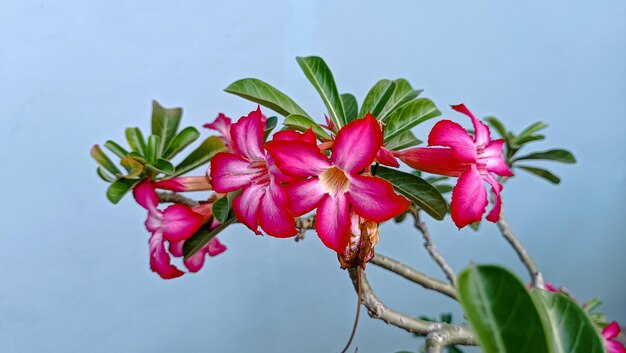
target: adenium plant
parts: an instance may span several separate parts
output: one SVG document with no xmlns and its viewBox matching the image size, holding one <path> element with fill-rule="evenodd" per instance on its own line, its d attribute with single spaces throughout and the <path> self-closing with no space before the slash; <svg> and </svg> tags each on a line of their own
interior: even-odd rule
<svg viewBox="0 0 626 353">
<path fill-rule="evenodd" d="M 538 121 L 518 134 L 510 133 L 496 117 L 478 118 L 462 103 L 443 110 L 447 118 L 436 123 L 429 134 L 425 148 L 410 129 L 442 114 L 431 100 L 419 97 L 421 90 L 414 90 L 405 79 L 377 81 L 360 105 L 352 94 L 340 94 L 327 64 L 319 57 L 296 58 L 307 79 L 312 83 L 328 110 L 324 125 L 318 123 L 286 94 L 258 79 L 242 79 L 232 84 L 224 90 L 255 103 L 249 113 L 235 120 L 221 113 L 204 127 L 218 134 L 208 137 L 176 165 L 171 160 L 197 140 L 201 134 L 194 126 L 179 130 L 182 108 L 167 109 L 154 101 L 151 133 L 146 139 L 138 127 L 126 129 L 128 149 L 111 140 L 103 145 L 120 159 L 121 170 L 96 144 L 90 152 L 99 165 L 96 173 L 110 185 L 105 195 L 115 204 L 131 191 L 136 202 L 146 210 L 150 269 L 163 279 L 171 279 L 202 269 L 206 258 L 222 254 L 227 248 L 215 237 L 224 229 L 240 222 L 252 235 L 302 239 L 307 230 L 313 230 L 328 249 L 336 253 L 340 267 L 347 270 L 357 291 L 359 303 L 363 303 L 372 317 L 424 337 L 426 352 L 460 351 L 459 345 L 480 345 L 485 352 L 626 352 L 619 340 L 620 325 L 593 311 L 600 302 L 596 300 L 581 306 L 568 292 L 543 281 L 542 275 L 502 215 L 505 182 L 515 177 L 514 170 L 522 170 L 557 184 L 561 180 L 548 170 L 518 163 L 536 160 L 576 163 L 573 155 L 564 149 L 555 149 L 518 156 L 518 152 L 528 144 L 546 137 L 537 133 L 548 126 Z M 532 282 L 529 287 L 502 266 L 471 265 L 457 275 L 436 248 L 422 218 L 425 214 L 440 222 L 448 213 L 458 229 L 468 226 L 477 229 L 491 200 L 492 205 L 485 218 L 496 225 L 527 268 Z M 420 285 L 459 301 L 468 323 L 455 325 L 448 314 L 439 319 L 417 318 L 389 309 L 376 297 L 364 271 L 369 262 Z M 448 279 L 438 280 L 392 258 L 375 253 L 380 224 L 393 219 L 400 223 L 408 216 L 415 218 L 415 229 L 424 239 L 427 251 Z M 471 131 L 454 121 L 456 112 L 471 119 Z M 284 116 L 282 130 L 273 133 L 279 118 L 265 115 L 272 111 Z M 188 193 L 201 191 L 205 196 L 197 200 Z M 449 178 L 457 178 L 454 186 L 447 183 Z"/>
</svg>

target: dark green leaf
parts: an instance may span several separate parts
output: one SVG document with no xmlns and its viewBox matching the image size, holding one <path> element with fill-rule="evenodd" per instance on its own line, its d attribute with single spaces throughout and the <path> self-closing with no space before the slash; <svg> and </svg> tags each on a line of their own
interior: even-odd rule
<svg viewBox="0 0 626 353">
<path fill-rule="evenodd" d="M 120 163 L 127 171 L 127 175 L 123 178 L 129 179 L 133 179 L 139 177 L 143 171 L 144 167 L 145 166 L 136 160 L 130 157 L 124 157 L 120 162 Z"/>
<path fill-rule="evenodd" d="M 135 185 L 141 181 L 140 179 L 119 179 L 113 183 L 107 188 L 106 195 L 110 202 L 117 204 Z"/>
<path fill-rule="evenodd" d="M 128 153 L 128 151 L 127 151 L 118 144 L 111 140 L 109 140 L 103 145 L 120 158 L 124 158 Z"/>
<path fill-rule="evenodd" d="M 545 135 L 526 135 L 528 136 L 520 137 L 516 137 L 512 142 L 513 147 L 518 148 L 525 144 L 529 143 L 529 142 L 541 140 L 545 139 Z"/>
<path fill-rule="evenodd" d="M 233 83 L 224 90 L 227 92 L 233 94 L 257 103 L 269 108 L 284 116 L 287 116 L 291 114 L 297 114 L 305 116 L 309 115 L 289 97 L 274 87 L 260 80 L 252 78 L 246 78 Z"/>
<path fill-rule="evenodd" d="M 393 138 L 423 122 L 441 115 L 440 111 L 439 111 L 431 100 L 424 98 L 420 98 L 402 106 L 402 107 L 394 111 L 387 120 L 387 124 L 385 128 L 385 142 L 389 141 Z"/>
<path fill-rule="evenodd" d="M 442 181 L 450 179 L 446 176 L 431 176 L 424 178 L 427 181 L 432 184 L 434 184 Z"/>
<path fill-rule="evenodd" d="M 516 167 L 526 171 L 532 174 L 542 178 L 554 184 L 559 184 L 560 182 L 560 178 L 551 172 L 545 169 L 536 167 L 526 166 L 516 165 Z"/>
<path fill-rule="evenodd" d="M 152 134 L 160 137 L 160 141 L 159 143 L 157 157 L 160 157 L 165 150 L 169 147 L 169 145 L 176 135 L 182 115 L 182 108 L 165 108 L 159 104 L 156 100 L 153 100 L 152 109 Z"/>
<path fill-rule="evenodd" d="M 448 353 L 463 353 L 463 351 L 456 346 L 454 345 L 448 347 Z"/>
<path fill-rule="evenodd" d="M 212 212 L 214 216 L 220 223 L 224 223 L 228 218 L 230 212 L 230 208 L 227 197 L 222 197 L 213 203 L 212 210 Z"/>
<path fill-rule="evenodd" d="M 116 176 L 122 173 L 120 171 L 117 167 L 110 159 L 101 149 L 98 145 L 94 145 L 91 150 L 90 153 L 92 157 L 99 164 L 112 174 Z"/>
<path fill-rule="evenodd" d="M 376 176 L 383 178 L 389 181 L 399 193 L 403 195 L 435 219 L 440 220 L 444 218 L 447 209 L 446 202 L 438 191 L 429 183 L 415 175 L 403 172 L 390 168 L 379 166 L 376 172 Z"/>
<path fill-rule="evenodd" d="M 345 118 L 347 124 L 358 117 L 358 104 L 356 98 L 351 94 L 340 94 L 340 98 L 342 102 L 343 109 L 345 113 Z"/>
<path fill-rule="evenodd" d="M 136 127 L 132 128 L 128 127 L 125 132 L 127 140 L 132 150 L 142 156 L 146 156 L 146 143 L 144 139 L 143 135 L 140 129 Z"/>
<path fill-rule="evenodd" d="M 101 167 L 99 166 L 97 169 L 97 173 L 100 178 L 107 182 L 111 183 L 115 181 L 116 179 L 116 177 L 112 176 Z"/>
<path fill-rule="evenodd" d="M 301 115 L 291 114 L 285 118 L 284 125 L 290 129 L 304 132 L 309 128 L 311 128 L 317 137 L 321 140 L 329 140 L 331 136 L 314 121 L 310 118 L 306 116 Z"/>
<path fill-rule="evenodd" d="M 296 57 L 298 63 L 305 75 L 318 92 L 328 110 L 330 117 L 338 129 L 347 123 L 341 100 L 332 74 L 327 65 L 322 58 L 314 56 L 309 57 Z"/>
<path fill-rule="evenodd" d="M 139 162 L 139 163 L 146 164 L 147 162 L 147 160 L 143 157 L 145 156 L 140 155 L 136 152 L 131 152 L 126 156 L 133 159 Z"/>
<path fill-rule="evenodd" d="M 187 259 L 198 251 L 203 247 L 220 232 L 231 224 L 235 223 L 237 218 L 231 217 L 214 229 L 209 231 L 208 229 L 204 228 L 200 229 L 197 233 L 185 241 L 183 248 L 184 258 Z"/>
<path fill-rule="evenodd" d="M 409 83 L 409 82 L 404 79 L 396 79 L 394 82 L 394 90 L 391 97 L 385 105 L 383 109 L 380 114 L 379 120 L 385 121 L 389 120 L 390 116 L 398 109 L 405 104 L 418 97 L 422 90 L 414 90 Z"/>
<path fill-rule="evenodd" d="M 392 151 L 397 151 L 418 145 L 423 142 L 417 139 L 413 133 L 409 130 L 402 133 L 389 140 L 385 145 L 385 148 Z"/>
<path fill-rule="evenodd" d="M 406 212 L 394 217 L 394 222 L 399 223 L 403 222 L 406 218 L 408 214 L 407 212 Z"/>
<path fill-rule="evenodd" d="M 176 136 L 171 142 L 167 150 L 163 153 L 163 157 L 168 159 L 173 157 L 176 155 L 189 145 L 195 141 L 200 137 L 200 134 L 196 128 L 192 127 L 187 127 L 179 132 Z"/>
<path fill-rule="evenodd" d="M 148 143 L 146 152 L 146 156 L 147 162 L 154 165 L 160 156 L 159 148 L 160 142 L 160 137 L 156 135 L 150 135 L 148 139 Z"/>
<path fill-rule="evenodd" d="M 484 118 L 485 121 L 493 128 L 494 128 L 503 139 L 508 140 L 508 136 L 507 131 L 503 124 L 500 120 L 495 117 L 491 116 L 489 116 Z"/>
<path fill-rule="evenodd" d="M 474 222 L 469 225 L 474 231 L 478 231 L 480 227 L 481 222 Z"/>
<path fill-rule="evenodd" d="M 446 313 L 441 313 L 440 316 L 440 321 L 446 323 L 450 324 L 452 321 L 452 313 L 448 313 L 450 312 Z"/>
<path fill-rule="evenodd" d="M 576 163 L 576 159 L 572 153 L 566 150 L 562 149 L 553 149 L 548 151 L 537 152 L 515 158 L 514 161 L 525 160 L 548 160 L 557 162 L 568 163 Z"/>
<path fill-rule="evenodd" d="M 453 186 L 448 184 L 438 184 L 434 185 L 438 192 L 439 192 L 442 194 L 448 193 L 452 191 L 453 190 Z"/>
<path fill-rule="evenodd" d="M 272 116 L 272 117 L 267 118 L 266 125 L 266 127 L 264 131 L 264 140 L 268 140 L 267 139 L 277 124 L 277 120 L 278 120 L 276 116 Z"/>
<path fill-rule="evenodd" d="M 159 172 L 166 174 L 167 176 L 171 176 L 174 174 L 175 170 L 174 166 L 167 160 L 160 158 L 159 158 L 155 164 L 154 164 L 150 166 Z"/>
<path fill-rule="evenodd" d="M 210 136 L 197 148 L 179 164 L 175 168 L 174 176 L 179 176 L 208 162 L 213 156 L 219 152 L 225 151 L 226 149 L 220 138 L 216 136 Z"/>
<path fill-rule="evenodd" d="M 370 113 L 377 118 L 387 102 L 388 102 L 394 92 L 395 87 L 395 83 L 393 81 L 386 79 L 382 79 L 375 84 L 370 90 L 365 98 L 359 114 L 360 117 L 364 117 L 366 113 Z"/>
<path fill-rule="evenodd" d="M 458 296 L 466 317 L 470 323 L 484 353 L 549 353 L 548 341 L 542 325 L 542 321 L 539 311 L 523 283 L 512 274 L 505 269 L 497 266 L 481 266 L 471 265 L 458 275 Z"/>
<path fill-rule="evenodd" d="M 544 123 L 540 121 L 539 121 L 530 125 L 521 132 L 518 136 L 520 138 L 527 136 L 533 135 L 535 133 L 548 127 L 549 126 Z"/>
</svg>

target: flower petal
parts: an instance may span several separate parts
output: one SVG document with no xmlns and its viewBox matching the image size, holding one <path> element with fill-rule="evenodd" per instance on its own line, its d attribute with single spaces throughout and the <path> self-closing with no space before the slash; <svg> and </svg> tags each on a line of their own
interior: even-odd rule
<svg viewBox="0 0 626 353">
<path fill-rule="evenodd" d="M 383 138 L 382 132 L 379 123 L 369 112 L 363 119 L 357 119 L 342 127 L 338 133 L 333 146 L 332 160 L 338 167 L 348 173 L 355 174 L 372 164 L 378 152 L 382 146 Z"/>
<path fill-rule="evenodd" d="M 308 179 L 300 179 L 288 184 L 287 183 L 288 206 L 289 210 L 296 216 L 304 215 L 317 207 L 326 193 L 319 183 L 319 179 L 316 177 Z"/>
<path fill-rule="evenodd" d="M 196 191 L 200 191 L 213 190 L 209 180 L 206 176 L 196 176 L 194 177 L 177 177 L 157 182 L 153 185 L 157 188 L 178 192 Z"/>
<path fill-rule="evenodd" d="M 484 152 L 480 154 L 479 161 L 485 164 L 487 171 L 495 173 L 501 176 L 513 176 L 513 174 L 503 159 L 502 148 L 504 141 L 503 139 L 498 139 L 490 142 L 484 150 Z"/>
<path fill-rule="evenodd" d="M 348 199 L 354 210 L 357 214 L 366 219 L 373 222 L 380 223 L 399 215 L 408 209 L 409 205 L 409 201 L 405 198 L 395 193 L 391 184 L 387 181 L 381 178 L 369 176 L 351 176 L 350 181 L 348 195 Z"/>
<path fill-rule="evenodd" d="M 475 166 L 471 166 L 468 170 L 461 175 L 452 191 L 451 212 L 452 219 L 459 229 L 467 225 L 481 220 L 483 214 L 488 203 L 486 190 L 483 184 L 481 176 Z"/>
<path fill-rule="evenodd" d="M 171 255 L 175 257 L 180 257 L 184 256 L 183 249 L 184 241 L 180 241 L 178 242 L 169 242 L 168 250 Z"/>
<path fill-rule="evenodd" d="M 602 331 L 602 335 L 605 339 L 610 340 L 618 336 L 621 330 L 619 324 L 615 321 L 613 321 L 605 327 Z"/>
<path fill-rule="evenodd" d="M 259 214 L 259 222 L 262 229 L 269 235 L 281 238 L 295 236 L 298 232 L 295 226 L 294 217 L 287 209 L 287 194 L 283 187 L 274 182 L 269 184 L 269 186 L 261 202 Z"/>
<path fill-rule="evenodd" d="M 289 175 L 296 177 L 301 177 L 316 176 L 320 174 L 331 165 L 326 156 L 321 153 L 317 146 L 307 143 L 299 141 L 271 141 L 265 144 L 265 148 L 269 153 L 280 170 Z"/>
<path fill-rule="evenodd" d="M 450 120 L 441 120 L 435 124 L 428 137 L 428 146 L 441 146 L 450 147 L 454 156 L 461 161 L 471 163 L 476 162 L 477 152 L 476 146 L 472 138 L 462 126 Z"/>
<path fill-rule="evenodd" d="M 242 117 L 235 123 L 231 127 L 231 136 L 233 143 L 233 152 L 241 155 L 252 161 L 263 160 L 265 155 L 262 150 L 262 146 L 264 135 L 265 124 L 262 120 L 262 115 L 259 107 L 257 111 L 253 111 L 246 117 Z"/>
<path fill-rule="evenodd" d="M 487 174 L 483 175 L 483 179 L 491 185 L 491 189 L 494 194 L 494 203 L 493 207 L 487 216 L 486 219 L 494 223 L 498 221 L 501 211 L 502 203 L 501 199 L 500 194 L 502 187 L 498 182 L 492 175 L 487 173 Z"/>
<path fill-rule="evenodd" d="M 202 127 L 218 131 L 222 135 L 220 138 L 228 150 L 232 150 L 232 140 L 230 132 L 231 123 L 231 119 L 222 113 L 220 113 L 213 123 L 205 124 Z"/>
<path fill-rule="evenodd" d="M 243 186 L 250 184 L 252 179 L 259 174 L 259 170 L 251 167 L 249 162 L 232 153 L 222 152 L 215 155 L 211 160 L 210 171 L 211 182 L 215 191 L 223 193 L 239 190 Z"/>
<path fill-rule="evenodd" d="M 609 341 L 605 340 L 604 342 L 606 349 L 607 353 L 626 353 L 626 349 L 623 344 L 617 341 L 613 340 Z"/>
<path fill-rule="evenodd" d="M 309 128 L 303 133 L 293 130 L 283 130 L 278 132 L 273 135 L 272 140 L 275 141 L 300 141 L 316 145 L 317 140 L 315 135 L 311 128 Z"/>
<path fill-rule="evenodd" d="M 258 230 L 258 221 L 259 207 L 263 197 L 265 196 L 265 190 L 268 185 L 256 184 L 250 184 L 244 188 L 242 193 L 233 200 L 232 206 L 236 218 L 253 231 L 258 235 L 262 235 Z"/>
<path fill-rule="evenodd" d="M 414 169 L 435 174 L 457 177 L 467 170 L 471 164 L 464 162 L 456 158 L 452 152 L 451 148 L 443 147 L 418 147 L 407 150 L 398 152 L 393 152 L 395 156 Z"/>
<path fill-rule="evenodd" d="M 348 244 L 350 236 L 350 219 L 348 203 L 345 195 L 332 196 L 326 195 L 321 202 L 317 210 L 316 221 L 316 230 L 324 245 L 338 253 L 342 252 Z"/>
<path fill-rule="evenodd" d="M 391 151 L 387 150 L 385 147 L 381 147 L 381 148 L 378 152 L 376 157 L 376 161 L 381 164 L 397 168 L 400 166 L 398 162 Z"/>
<path fill-rule="evenodd" d="M 163 236 L 166 240 L 175 242 L 187 239 L 197 232 L 200 227 L 204 224 L 203 216 L 193 211 L 190 207 L 180 204 L 175 204 L 168 207 L 163 213 L 162 224 Z"/>
<path fill-rule="evenodd" d="M 157 231 L 151 236 L 149 241 L 150 253 L 150 266 L 153 272 L 155 272 L 160 275 L 164 279 L 172 279 L 183 275 L 184 273 L 175 266 L 170 264 L 170 255 L 165 251 L 164 242 L 161 231 Z"/>
<path fill-rule="evenodd" d="M 489 129 L 485 124 L 480 121 L 469 111 L 463 103 L 458 105 L 451 105 L 452 109 L 465 115 L 471 118 L 474 128 L 475 136 L 474 141 L 477 145 L 485 147 L 490 141 L 490 133 Z"/>
<path fill-rule="evenodd" d="M 157 210 L 158 202 L 158 197 L 156 193 L 153 185 L 148 178 L 136 185 L 133 190 L 133 195 L 137 203 L 150 212 L 154 212 Z"/>
<path fill-rule="evenodd" d="M 215 238 L 211 239 L 207 245 L 206 246 L 208 255 L 212 257 L 216 256 L 222 253 L 227 250 L 227 247 L 220 242 L 216 236 Z"/>
</svg>

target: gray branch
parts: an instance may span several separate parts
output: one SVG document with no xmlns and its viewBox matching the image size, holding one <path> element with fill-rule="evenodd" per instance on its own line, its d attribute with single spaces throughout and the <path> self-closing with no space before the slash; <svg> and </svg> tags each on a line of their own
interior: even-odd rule
<svg viewBox="0 0 626 353">
<path fill-rule="evenodd" d="M 157 194 L 159 198 L 159 202 L 164 203 L 177 203 L 185 205 L 191 207 L 199 206 L 199 202 L 186 197 L 176 193 L 158 192 Z"/>
<path fill-rule="evenodd" d="M 517 254 L 522 262 L 528 270 L 534 286 L 541 289 L 544 289 L 544 284 L 542 275 L 525 248 L 517 238 L 506 221 L 502 211 L 497 225 L 501 233 Z"/>
<path fill-rule="evenodd" d="M 296 218 L 295 221 L 295 226 L 298 230 L 300 232 L 296 235 L 295 240 L 297 242 L 304 239 L 305 234 L 307 230 L 311 229 L 315 229 L 315 223 L 316 215 L 310 215 L 312 216 Z"/>
</svg>

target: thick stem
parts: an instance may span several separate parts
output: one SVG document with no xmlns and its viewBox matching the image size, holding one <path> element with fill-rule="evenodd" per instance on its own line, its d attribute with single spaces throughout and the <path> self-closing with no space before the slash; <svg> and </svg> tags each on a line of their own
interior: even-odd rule
<svg viewBox="0 0 626 353">
<path fill-rule="evenodd" d="M 300 232 L 296 235 L 295 240 L 297 242 L 304 239 L 305 234 L 307 230 L 311 229 L 315 229 L 315 223 L 316 215 L 311 215 L 313 216 L 296 218 L 295 221 L 295 226 L 299 231 Z"/>
<path fill-rule="evenodd" d="M 541 289 L 544 289 L 544 284 L 542 275 L 527 251 L 515 235 L 506 221 L 502 211 L 497 225 L 501 233 L 517 254 L 522 262 L 528 270 L 534 286 Z"/>
<path fill-rule="evenodd" d="M 159 202 L 164 203 L 177 203 L 185 205 L 191 207 L 199 206 L 199 202 L 196 201 L 176 193 L 158 192 L 157 194 L 159 198 Z"/>
<path fill-rule="evenodd" d="M 401 262 L 398 261 L 380 254 L 376 254 L 369 262 L 373 264 L 390 271 L 424 287 L 424 288 L 436 291 L 456 300 L 456 291 L 452 286 L 442 281 L 430 277 L 425 274 L 418 271 Z"/>
</svg>

